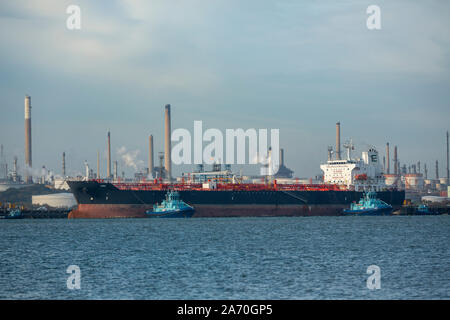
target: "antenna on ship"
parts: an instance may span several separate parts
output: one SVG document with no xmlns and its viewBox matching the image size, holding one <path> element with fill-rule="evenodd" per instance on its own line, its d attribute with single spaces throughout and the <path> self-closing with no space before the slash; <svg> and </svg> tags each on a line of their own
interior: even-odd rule
<svg viewBox="0 0 450 320">
<path fill-rule="evenodd" d="M 332 146 L 328 146 L 328 161 L 332 161 L 333 148 Z"/>
<path fill-rule="evenodd" d="M 343 146 L 347 149 L 347 159 L 350 160 L 351 160 L 351 150 L 354 150 L 354 146 L 351 138 L 350 141 L 346 141 Z"/>
</svg>

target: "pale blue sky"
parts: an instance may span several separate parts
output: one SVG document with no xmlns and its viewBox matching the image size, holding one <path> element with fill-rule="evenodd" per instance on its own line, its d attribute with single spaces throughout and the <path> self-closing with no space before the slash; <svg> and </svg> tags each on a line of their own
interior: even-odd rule
<svg viewBox="0 0 450 320">
<path fill-rule="evenodd" d="M 38 169 L 44 165 L 60 174 L 61 152 L 66 151 L 68 173 L 82 172 L 85 159 L 95 168 L 97 148 L 104 154 L 107 129 L 111 130 L 114 159 L 118 157 L 117 150 L 124 145 L 129 151 L 141 150 L 136 158 L 147 164 L 147 135 L 154 134 L 156 152 L 163 149 L 163 108 L 166 103 L 172 104 L 172 127 L 192 129 L 194 120 L 203 120 L 204 127 L 224 128 L 280 128 L 280 145 L 286 149 L 286 161 L 299 177 L 320 174 L 319 164 L 326 159 L 327 146 L 334 143 L 335 123 L 341 120 L 343 140 L 352 137 L 359 152 L 370 144 L 377 146 L 383 156 L 386 141 L 399 147 L 399 161 L 427 163 L 434 177 L 434 161 L 438 158 L 444 175 L 445 131 L 449 129 L 450 75 L 450 1 L 235 1 L 231 0 L 151 1 L 40 1 L 1 1 L 0 6 L 0 139 L 10 162 L 15 154 L 23 166 L 24 117 L 24 94 L 32 96 L 33 166 Z M 81 6 L 82 30 L 67 31 L 65 10 L 70 3 Z M 381 7 L 382 30 L 370 31 L 366 28 L 366 7 L 375 3 Z"/>
</svg>

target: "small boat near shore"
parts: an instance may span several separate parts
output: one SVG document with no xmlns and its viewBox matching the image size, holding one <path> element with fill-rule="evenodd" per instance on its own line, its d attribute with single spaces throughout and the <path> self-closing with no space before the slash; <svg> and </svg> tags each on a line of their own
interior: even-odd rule
<svg viewBox="0 0 450 320">
<path fill-rule="evenodd" d="M 393 207 L 385 202 L 377 198 L 377 193 L 372 191 L 364 194 L 363 198 L 357 203 L 352 203 L 349 209 L 344 209 L 342 214 L 349 216 L 375 216 L 392 215 Z"/>
<path fill-rule="evenodd" d="M 22 219 L 23 217 L 22 211 L 19 209 L 13 209 L 9 210 L 8 214 L 4 216 L 1 216 L 2 219 Z"/>
<path fill-rule="evenodd" d="M 439 212 L 429 208 L 427 205 L 423 204 L 422 204 L 418 206 L 416 213 L 416 215 L 440 215 L 440 213 Z"/>
<path fill-rule="evenodd" d="M 181 200 L 180 195 L 177 191 L 170 190 L 166 195 L 166 199 L 162 201 L 160 205 L 156 204 L 153 208 L 153 211 L 146 211 L 147 217 L 152 218 L 191 218 L 195 211 L 193 207 L 187 204 Z"/>
</svg>

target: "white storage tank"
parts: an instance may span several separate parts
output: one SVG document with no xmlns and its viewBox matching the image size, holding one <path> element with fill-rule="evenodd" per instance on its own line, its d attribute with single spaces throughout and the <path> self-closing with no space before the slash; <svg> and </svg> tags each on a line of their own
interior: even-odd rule
<svg viewBox="0 0 450 320">
<path fill-rule="evenodd" d="M 76 201 L 74 195 L 71 193 L 55 193 L 57 194 L 40 195 L 32 196 L 32 203 L 33 205 L 42 206 L 46 205 L 51 207 L 60 208 L 70 208 L 76 205 Z"/>
<path fill-rule="evenodd" d="M 385 184 L 388 186 L 397 186 L 398 182 L 400 179 L 401 178 L 397 175 L 393 174 L 384 174 L 385 180 Z"/>
<path fill-rule="evenodd" d="M 405 179 L 405 185 L 406 189 L 423 189 L 424 185 L 424 180 L 422 174 L 406 174 L 404 175 Z"/>
</svg>

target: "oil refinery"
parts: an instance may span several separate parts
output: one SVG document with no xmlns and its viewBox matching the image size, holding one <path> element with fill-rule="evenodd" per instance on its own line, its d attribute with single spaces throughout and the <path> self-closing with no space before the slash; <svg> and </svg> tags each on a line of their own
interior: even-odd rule
<svg viewBox="0 0 450 320">
<path fill-rule="evenodd" d="M 67 176 L 66 153 L 62 152 L 61 174 L 55 174 L 44 166 L 38 170 L 33 169 L 32 154 L 31 115 L 31 96 L 25 95 L 25 160 L 24 167 L 20 171 L 16 155 L 11 166 L 7 164 L 2 143 L 0 158 L 1 169 L 0 192 L 12 188 L 22 188 L 40 184 L 62 192 L 72 191 L 75 197 L 62 196 L 67 202 L 67 207 L 72 206 L 73 200 L 77 199 L 79 210 L 94 203 L 105 205 L 104 201 L 80 192 L 80 190 L 103 188 L 114 194 L 122 190 L 133 190 L 137 192 L 147 191 L 136 204 L 133 199 L 123 200 L 121 194 L 115 196 L 101 195 L 120 205 L 119 215 L 123 215 L 124 204 L 142 205 L 142 209 L 137 213 L 129 213 L 133 216 L 141 216 L 144 209 L 160 200 L 165 190 L 171 188 L 177 188 L 193 203 L 198 202 L 197 207 L 207 207 L 203 212 L 204 216 L 216 216 L 231 199 L 220 197 L 216 199 L 207 193 L 204 204 L 201 196 L 192 196 L 204 190 L 231 190 L 240 194 L 242 207 L 240 210 L 233 203 L 233 209 L 226 209 L 224 216 L 247 214 L 254 211 L 248 207 L 257 207 L 261 215 L 293 215 L 338 214 L 341 206 L 358 198 L 361 192 L 373 191 L 385 193 L 384 197 L 398 207 L 404 204 L 426 200 L 448 202 L 449 148 L 449 136 L 446 132 L 446 177 L 439 176 L 439 164 L 436 159 L 434 175 L 428 173 L 429 168 L 426 163 L 404 161 L 401 165 L 399 159 L 399 148 L 395 144 L 391 160 L 390 142 L 386 143 L 385 153 L 382 157 L 374 145 L 363 151 L 360 158 L 353 157 L 352 152 L 355 148 L 351 139 L 344 143 L 345 155 L 341 149 L 341 122 L 336 123 L 335 147 L 328 147 L 327 161 L 320 165 L 322 173 L 313 177 L 299 178 L 294 176 L 294 172 L 286 166 L 284 154 L 285 149 L 281 148 L 278 155 L 280 164 L 276 173 L 265 175 L 251 175 L 233 172 L 231 165 L 215 161 L 207 171 L 205 164 L 199 164 L 193 170 L 175 178 L 172 173 L 171 116 L 171 107 L 168 103 L 164 108 L 164 152 L 158 152 L 157 166 L 154 162 L 154 134 L 148 135 L 148 166 L 136 172 L 132 178 L 127 178 L 123 171 L 119 175 L 119 163 L 111 157 L 111 133 L 108 129 L 106 136 L 106 177 L 101 176 L 100 154 L 97 150 L 97 166 L 95 172 L 85 160 L 84 167 L 84 174 L 73 177 Z M 329 200 L 323 197 L 319 200 L 306 194 L 316 191 L 327 191 L 333 194 Z M 343 203 L 333 201 L 336 190 L 348 192 Z M 246 200 L 242 196 L 246 190 L 252 190 L 253 196 Z M 254 199 L 255 191 L 265 195 L 262 199 Z M 269 194 L 273 199 L 265 206 L 261 206 Z M 214 205 L 209 208 L 208 201 L 216 201 L 218 206 Z M 270 148 L 267 156 L 269 160 L 274 156 Z M 287 206 L 285 211 L 279 209 L 279 203 Z M 94 207 L 95 212 L 105 212 L 98 207 Z M 287 194 L 290 200 L 283 199 Z"/>
</svg>

